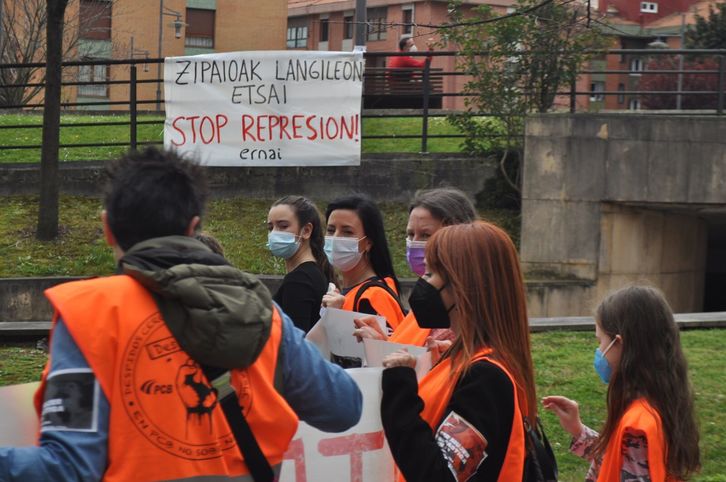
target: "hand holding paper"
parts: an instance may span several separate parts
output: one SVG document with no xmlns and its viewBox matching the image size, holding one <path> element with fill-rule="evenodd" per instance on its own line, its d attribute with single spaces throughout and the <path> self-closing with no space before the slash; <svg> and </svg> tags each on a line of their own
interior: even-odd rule
<svg viewBox="0 0 726 482">
<path fill-rule="evenodd" d="M 379 340 L 387 340 L 387 336 L 383 331 L 376 317 L 374 316 L 366 316 L 358 318 L 354 318 L 355 329 L 352 334 L 357 338 L 358 342 L 362 342 L 364 338 Z"/>
<path fill-rule="evenodd" d="M 416 358 L 404 349 L 390 354 L 385 357 L 382 361 L 383 367 L 386 368 L 398 367 L 402 366 L 406 367 L 415 368 L 416 364 Z"/>
</svg>

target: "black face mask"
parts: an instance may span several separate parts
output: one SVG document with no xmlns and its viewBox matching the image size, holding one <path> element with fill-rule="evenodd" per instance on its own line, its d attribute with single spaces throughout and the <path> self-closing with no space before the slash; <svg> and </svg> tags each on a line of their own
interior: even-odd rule
<svg viewBox="0 0 726 482">
<path fill-rule="evenodd" d="M 409 298 L 409 304 L 413 312 L 419 326 L 424 329 L 429 329 L 450 328 L 451 324 L 448 312 L 449 313 L 454 306 L 447 310 L 443 303 L 439 290 L 422 278 L 419 278 L 414 287 Z"/>
</svg>

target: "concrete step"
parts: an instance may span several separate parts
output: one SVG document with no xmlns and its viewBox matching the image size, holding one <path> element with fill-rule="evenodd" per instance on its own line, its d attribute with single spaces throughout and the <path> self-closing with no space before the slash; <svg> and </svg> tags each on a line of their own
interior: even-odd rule
<svg viewBox="0 0 726 482">
<path fill-rule="evenodd" d="M 558 330 L 565 331 L 594 331 L 595 322 L 593 317 L 554 317 L 552 318 L 529 318 L 531 332 L 538 332 Z M 681 329 L 714 328 L 726 328 L 726 312 L 713 312 L 709 313 L 694 313 L 676 314 L 675 319 Z M 37 335 L 44 336 L 48 334 L 52 323 L 48 321 L 16 321 L 14 322 L 0 322 L 0 336 L 32 336 Z"/>
</svg>

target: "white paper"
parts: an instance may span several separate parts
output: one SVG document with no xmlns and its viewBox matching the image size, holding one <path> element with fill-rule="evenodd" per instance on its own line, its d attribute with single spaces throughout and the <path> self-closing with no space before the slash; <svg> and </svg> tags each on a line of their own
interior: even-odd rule
<svg viewBox="0 0 726 482">
<path fill-rule="evenodd" d="M 34 445 L 37 439 L 38 424 L 39 420 L 33 404 L 33 396 L 38 387 L 38 382 L 0 387 L 0 446 L 29 446 Z"/>
<path fill-rule="evenodd" d="M 355 329 L 354 319 L 373 316 L 369 314 L 331 308 L 327 308 L 321 320 L 311 329 L 306 338 L 318 347 L 323 356 L 345 368 L 356 368 L 364 365 L 365 355 L 363 343 L 359 343 L 353 333 Z M 385 318 L 380 316 L 374 316 L 383 332 L 387 324 Z"/>
<path fill-rule="evenodd" d="M 416 358 L 416 364 L 415 371 L 419 380 L 430 371 L 432 364 L 431 355 L 426 347 L 389 342 L 388 341 L 364 338 L 363 342 L 364 346 L 366 364 L 370 367 L 381 367 L 383 358 L 390 354 L 400 350 L 405 350 Z"/>
</svg>

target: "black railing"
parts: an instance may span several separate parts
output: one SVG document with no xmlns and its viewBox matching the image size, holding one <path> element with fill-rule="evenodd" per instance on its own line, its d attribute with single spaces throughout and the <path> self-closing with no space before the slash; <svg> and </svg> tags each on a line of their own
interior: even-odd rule
<svg viewBox="0 0 726 482">
<path fill-rule="evenodd" d="M 555 110 L 584 111 L 624 111 L 632 108 L 641 114 L 676 114 L 723 115 L 726 89 L 726 50 L 612 50 L 592 53 L 596 57 L 580 73 L 579 81 L 563 88 L 558 94 Z M 403 55 L 436 58 L 456 58 L 459 52 L 421 52 L 417 53 L 367 52 L 365 56 L 369 64 L 364 74 L 363 119 L 421 118 L 420 132 L 403 134 L 396 132 L 374 133 L 362 131 L 362 140 L 403 140 L 420 139 L 420 152 L 428 152 L 431 140 L 465 138 L 463 134 L 456 132 L 433 132 L 430 121 L 463 110 L 463 98 L 470 95 L 460 90 L 447 90 L 447 78 L 467 78 L 467 73 L 451 68 L 432 67 L 437 61 L 427 62 L 422 69 L 390 69 L 375 66 L 388 57 Z M 153 91 L 148 91 L 154 98 L 139 98 L 140 86 L 164 82 L 158 78 L 139 78 L 138 67 L 163 63 L 163 59 L 64 61 L 63 88 L 99 86 L 114 94 L 95 100 L 75 101 L 65 100 L 61 103 L 64 114 L 82 114 L 90 107 L 97 116 L 100 111 L 119 118 L 74 122 L 67 117 L 60 123 L 62 136 L 73 129 L 128 126 L 128 135 L 122 140 L 107 139 L 91 142 L 74 142 L 66 135 L 59 146 L 63 149 L 102 148 L 131 148 L 163 142 L 158 134 L 145 137 L 138 132 L 141 126 L 163 125 L 164 119 L 153 117 L 163 115 Z M 22 116 L 18 122 L 3 122 L 0 115 L 0 156 L 6 151 L 40 150 L 40 144 L 21 141 L 19 132 L 38 130 L 42 125 Z M 38 113 L 44 104 L 37 100 L 26 103 L 7 102 L 7 94 L 14 89 L 43 88 L 43 83 L 30 82 L 0 86 L 0 113 Z M 128 66 L 128 79 L 116 71 L 112 80 L 78 80 L 78 74 L 74 69 L 84 66 L 93 68 L 100 65 L 110 67 Z M 0 69 L 37 69 L 42 72 L 44 63 L 30 64 L 0 64 Z M 128 96 L 118 96 L 116 87 L 128 87 Z M 687 89 L 694 79 L 699 79 L 699 89 Z M 622 66 L 597 68 L 598 63 Z M 500 133 L 490 133 L 491 138 L 503 137 Z M 481 116 L 491 116 L 486 112 L 476 112 Z"/>
</svg>

